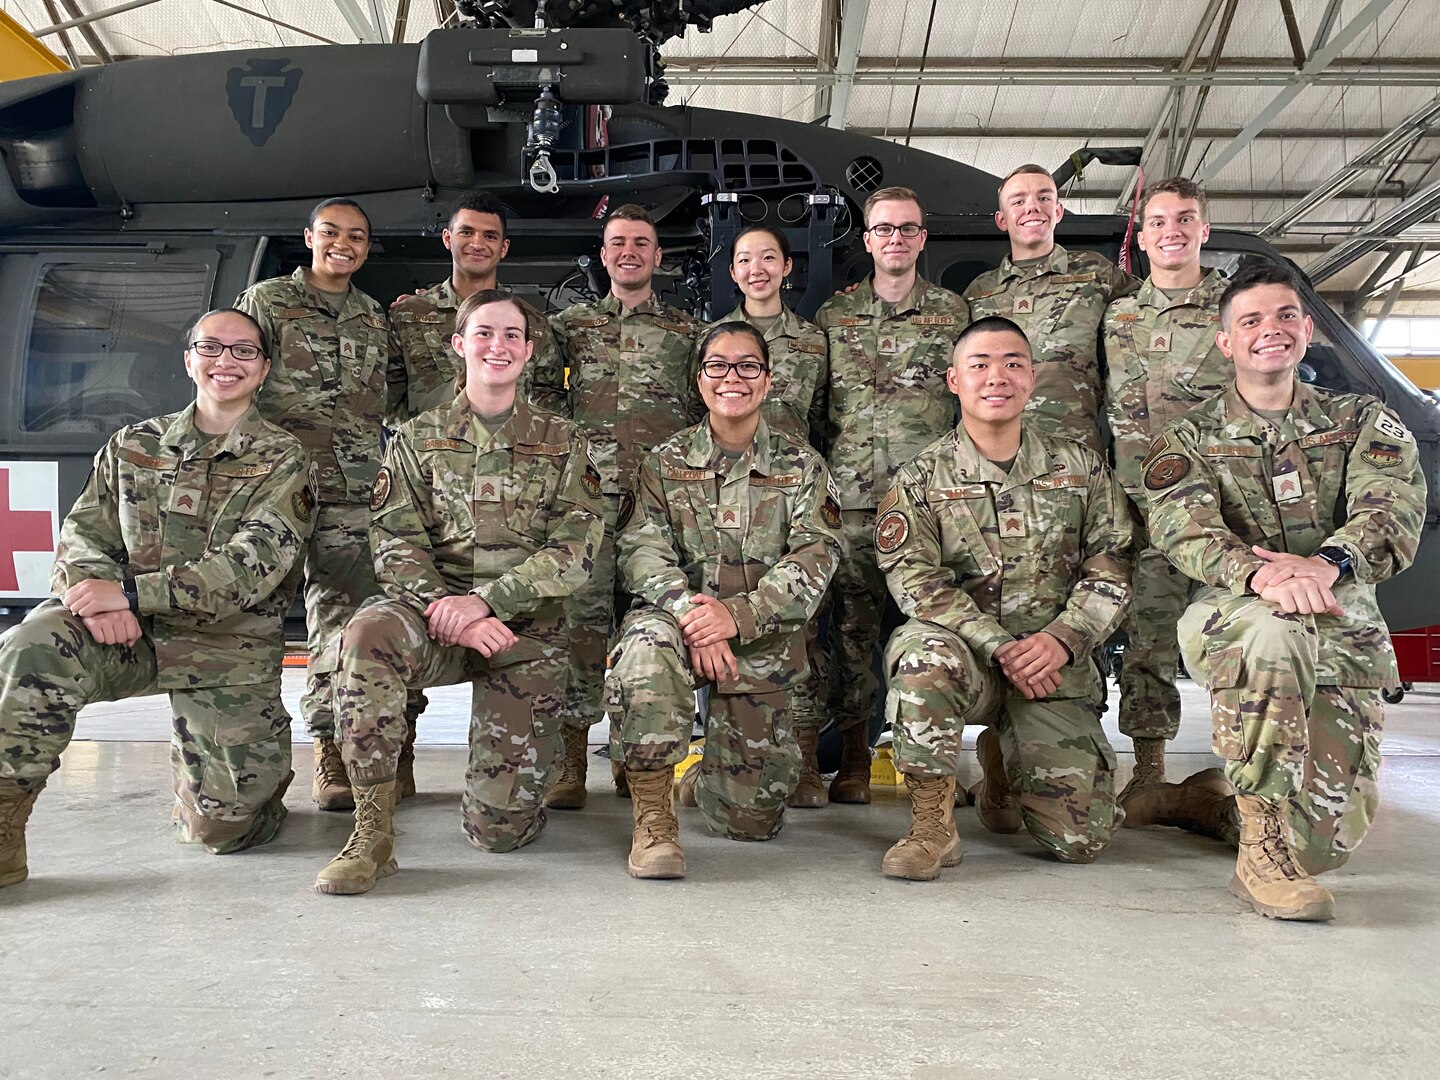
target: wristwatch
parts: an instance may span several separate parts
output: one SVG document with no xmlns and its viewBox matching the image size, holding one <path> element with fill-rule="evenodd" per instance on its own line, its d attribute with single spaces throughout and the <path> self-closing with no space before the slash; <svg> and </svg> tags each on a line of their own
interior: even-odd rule
<svg viewBox="0 0 1440 1080">
<path fill-rule="evenodd" d="M 1348 575 L 1353 575 L 1354 563 L 1352 556 L 1343 548 L 1336 546 L 1324 546 L 1317 551 L 1316 555 L 1335 566 L 1339 573 L 1337 580 L 1343 579 Z"/>
<path fill-rule="evenodd" d="M 125 576 L 120 582 L 122 590 L 128 602 L 131 613 L 137 616 L 141 615 L 137 588 L 133 577 Z"/>
</svg>

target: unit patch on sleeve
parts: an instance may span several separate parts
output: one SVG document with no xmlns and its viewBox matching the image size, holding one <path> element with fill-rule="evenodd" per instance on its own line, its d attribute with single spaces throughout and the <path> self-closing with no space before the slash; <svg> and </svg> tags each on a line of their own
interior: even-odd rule
<svg viewBox="0 0 1440 1080">
<path fill-rule="evenodd" d="M 1144 484 L 1149 491 L 1160 491 L 1173 486 L 1185 477 L 1190 470 L 1191 464 L 1189 458 L 1181 454 L 1170 453 L 1161 455 L 1149 465 L 1144 474 Z"/>
<path fill-rule="evenodd" d="M 388 467 L 382 467 L 379 471 L 374 482 L 370 496 L 369 505 L 372 512 L 377 512 L 385 506 L 391 491 L 391 475 Z"/>
<path fill-rule="evenodd" d="M 582 485 L 586 492 L 593 498 L 598 498 L 601 494 L 601 476 L 592 456 L 587 456 L 582 481 Z"/>
<path fill-rule="evenodd" d="M 292 506 L 295 516 L 302 522 L 307 524 L 311 522 L 316 501 L 311 487 L 308 484 L 292 494 Z"/>
<path fill-rule="evenodd" d="M 1371 441 L 1367 449 L 1360 452 L 1360 457 L 1368 463 L 1378 468 L 1386 469 L 1396 467 L 1401 462 L 1401 450 L 1399 446 L 1376 441 Z"/>
<path fill-rule="evenodd" d="M 888 555 L 898 550 L 908 540 L 909 526 L 908 520 L 904 514 L 897 510 L 891 510 L 879 519 L 876 528 L 876 548 L 879 553 Z"/>
<path fill-rule="evenodd" d="M 622 495 L 617 521 L 617 531 L 624 529 L 633 517 L 636 505 L 635 495 L 629 491 L 625 491 Z"/>
<path fill-rule="evenodd" d="M 821 516 L 826 525 L 833 529 L 839 529 L 841 525 L 841 514 L 838 487 L 832 477 L 827 479 L 826 493 L 821 509 Z"/>
</svg>

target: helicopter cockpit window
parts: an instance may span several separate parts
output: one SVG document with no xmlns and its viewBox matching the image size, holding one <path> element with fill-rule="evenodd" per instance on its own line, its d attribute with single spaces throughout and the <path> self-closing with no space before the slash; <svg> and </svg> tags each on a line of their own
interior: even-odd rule
<svg viewBox="0 0 1440 1080">
<path fill-rule="evenodd" d="M 23 386 L 22 430 L 30 433 L 105 435 L 124 425 L 183 406 L 191 395 L 181 362 L 184 332 L 195 315 L 209 306 L 210 268 L 202 264 L 161 267 L 146 265 L 53 264 L 46 269 L 38 289 Z"/>
</svg>

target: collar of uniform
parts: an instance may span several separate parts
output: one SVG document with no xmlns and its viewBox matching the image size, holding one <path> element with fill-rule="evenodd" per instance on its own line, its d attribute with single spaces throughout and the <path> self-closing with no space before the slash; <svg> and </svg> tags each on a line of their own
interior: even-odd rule
<svg viewBox="0 0 1440 1080">
<path fill-rule="evenodd" d="M 292 273 L 291 280 L 307 299 L 308 303 L 317 309 L 335 314 L 337 321 L 343 321 L 372 313 L 373 301 L 352 283 L 348 285 L 345 297 L 337 313 L 331 306 L 330 300 L 310 283 L 306 275 L 307 267 L 300 266 Z"/>
<path fill-rule="evenodd" d="M 1221 434 L 1226 438 L 1252 438 L 1263 442 L 1268 440 L 1270 429 L 1268 424 L 1254 412 L 1239 392 L 1236 384 L 1233 380 L 1219 400 L 1223 408 L 1225 423 Z"/>
<path fill-rule="evenodd" d="M 980 482 L 996 483 L 1001 491 L 1025 485 L 1037 477 L 1049 475 L 1051 471 L 1049 458 L 1044 452 L 1039 439 L 1027 424 L 1022 423 L 1022 433 L 1020 445 L 1008 475 L 981 453 L 972 440 L 962 421 L 955 430 L 955 441 L 962 477 Z"/>
<path fill-rule="evenodd" d="M 684 460 L 687 466 L 698 469 L 709 469 L 720 451 L 715 443 L 708 419 L 694 427 L 692 435 L 684 452 Z M 772 468 L 772 458 L 771 435 L 762 414 L 758 420 L 757 428 L 751 446 L 747 452 L 751 459 L 748 472 L 757 472 L 768 477 Z M 746 460 L 743 452 L 736 464 Z"/>
<path fill-rule="evenodd" d="M 1064 274 L 1069 272 L 1069 260 L 1068 251 L 1061 245 L 1056 243 L 1049 254 L 1044 257 L 1044 261 L 1029 267 L 1023 268 L 1016 266 L 1008 253 L 1003 257 L 999 270 L 999 279 L 1003 281 L 1015 279 L 1028 279 L 1051 273 Z"/>
<path fill-rule="evenodd" d="M 1297 435 L 1302 437 L 1321 430 L 1328 430 L 1334 427 L 1335 423 L 1326 410 L 1320 396 L 1313 387 L 1296 379 L 1294 397 L 1288 419 L 1293 420 L 1297 431 Z"/>
<path fill-rule="evenodd" d="M 543 441 L 539 438 L 539 432 L 532 430 L 541 424 L 530 410 L 521 396 L 517 394 L 514 402 L 512 415 L 498 430 L 489 436 L 490 450 L 511 449 L 517 446 Z M 464 402 L 462 415 L 464 427 L 460 433 L 454 436 L 477 446 L 481 445 L 474 436 L 478 419 L 468 400 L 461 395 Z"/>
<path fill-rule="evenodd" d="M 451 279 L 447 278 L 441 282 L 427 287 L 423 299 L 427 301 L 436 309 L 457 310 L 460 303 L 460 299 L 454 289 Z"/>
<path fill-rule="evenodd" d="M 1172 299 L 1147 276 L 1136 295 L 1137 305 L 1153 308 L 1159 312 L 1185 306 L 1204 308 L 1217 308 L 1219 298 L 1229 281 L 1219 270 L 1211 269 L 1198 284 L 1180 297 Z"/>
<path fill-rule="evenodd" d="M 783 302 L 780 317 L 765 336 L 766 342 L 780 338 L 798 337 L 803 329 L 800 318 Z M 707 329 L 711 329 L 720 322 L 741 321 L 754 325 L 753 321 L 744 313 L 743 302 L 722 319 L 715 322 Z"/>
<path fill-rule="evenodd" d="M 869 313 L 876 318 L 884 318 L 922 310 L 923 301 L 930 284 L 917 273 L 915 281 L 909 293 L 899 301 L 892 304 L 878 297 L 873 288 L 873 274 L 866 277 L 855 291 L 858 306 L 869 309 Z"/>
<path fill-rule="evenodd" d="M 596 306 L 603 313 L 616 315 L 622 318 L 638 314 L 644 314 L 654 316 L 665 316 L 667 307 L 658 301 L 653 293 L 644 301 L 633 307 L 626 307 L 618 297 L 612 292 L 606 295 Z"/>
<path fill-rule="evenodd" d="M 257 428 L 264 422 L 254 402 L 229 431 L 213 438 L 200 432 L 193 422 L 196 406 L 193 402 L 175 417 L 162 434 L 160 441 L 162 446 L 176 451 L 183 457 L 215 458 L 225 451 L 239 458 L 247 451 Z M 196 446 L 208 439 L 210 440 L 195 453 Z"/>
</svg>

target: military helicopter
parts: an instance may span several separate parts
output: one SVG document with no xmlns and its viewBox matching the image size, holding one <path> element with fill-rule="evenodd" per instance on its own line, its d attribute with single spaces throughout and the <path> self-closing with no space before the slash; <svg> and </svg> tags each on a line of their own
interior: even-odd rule
<svg viewBox="0 0 1440 1080">
<path fill-rule="evenodd" d="M 309 261 L 299 234 L 312 204 L 339 194 L 361 201 L 374 223 L 374 247 L 356 283 L 382 302 L 447 276 L 450 264 L 437 238 L 452 199 L 469 190 L 488 189 L 514 210 L 503 282 L 552 309 L 608 289 L 599 265 L 597 222 L 607 206 L 639 201 L 656 217 L 667 260 L 657 284 L 664 298 L 705 318 L 731 309 L 737 297 L 726 268 L 731 238 L 747 223 L 764 221 L 785 231 L 797 255 L 791 306 L 811 316 L 828 295 L 868 273 L 858 208 L 876 187 L 897 183 L 916 189 L 928 209 L 929 238 L 920 271 L 957 292 L 1008 250 L 992 219 L 998 180 L 988 173 L 917 150 L 816 125 L 666 104 L 662 42 L 757 0 L 465 0 L 463 25 L 434 31 L 420 44 L 319 46 L 152 58 L 0 84 L 0 342 L 0 610 L 10 622 L 43 597 L 59 521 L 80 491 L 94 450 L 121 424 L 181 407 L 190 397 L 178 359 L 187 322 L 205 308 L 227 304 L 248 285 Z M 1324 386 L 1376 394 L 1397 410 L 1419 439 L 1431 492 L 1422 557 L 1397 587 L 1382 586 L 1382 605 L 1393 629 L 1440 623 L 1440 560 L 1431 558 L 1440 524 L 1440 411 L 1307 286 L 1318 331 L 1303 373 Z M 1127 235 L 1123 217 L 1066 215 L 1061 242 L 1118 257 Z M 1280 257 L 1263 239 L 1216 228 L 1206 251 L 1211 264 L 1230 267 L 1248 253 Z M 1083 151 L 1098 163 L 1135 163 L 1139 150 Z"/>
</svg>

